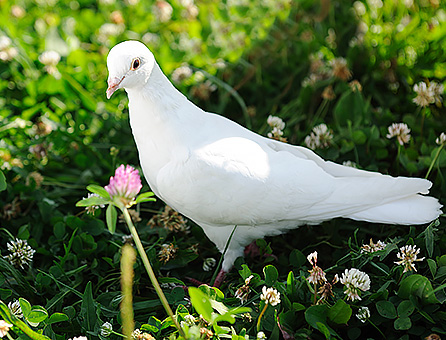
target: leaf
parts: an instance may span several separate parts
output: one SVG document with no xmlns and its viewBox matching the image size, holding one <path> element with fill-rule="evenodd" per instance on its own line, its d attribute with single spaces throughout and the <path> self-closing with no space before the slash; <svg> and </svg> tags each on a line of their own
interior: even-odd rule
<svg viewBox="0 0 446 340">
<path fill-rule="evenodd" d="M 31 311 L 26 318 L 26 319 L 32 326 L 37 327 L 39 323 L 47 319 L 48 317 L 48 312 L 43 307 L 39 306 L 33 306 L 32 310 Z"/>
<path fill-rule="evenodd" d="M 277 270 L 274 266 L 270 265 L 266 265 L 263 270 L 265 277 L 265 284 L 268 286 L 273 286 L 276 282 L 278 278 L 278 272 Z"/>
<path fill-rule="evenodd" d="M 87 186 L 87 190 L 100 196 L 108 200 L 112 199 L 111 198 L 109 193 L 102 187 L 101 186 L 92 184 Z"/>
<path fill-rule="evenodd" d="M 428 225 L 424 231 L 420 234 L 420 236 L 424 236 L 426 248 L 428 253 L 428 255 L 431 259 L 432 255 L 433 257 L 435 233 L 438 229 L 434 227 L 440 226 L 439 225 L 439 220 L 437 219 Z"/>
<path fill-rule="evenodd" d="M 77 202 L 76 205 L 78 207 L 83 207 L 96 206 L 103 205 L 107 203 L 109 203 L 110 200 L 104 199 L 103 197 L 93 196 L 92 197 L 86 198 L 83 199 Z"/>
<path fill-rule="evenodd" d="M 0 303 L 0 319 L 2 319 L 11 324 L 12 324 L 19 329 L 31 339 L 36 340 L 51 340 L 50 338 L 34 331 L 27 325 L 22 321 L 12 314 L 6 304 L 4 304 L 1 300 Z"/>
<path fill-rule="evenodd" d="M 246 264 L 242 264 L 242 269 L 238 271 L 243 280 L 246 280 L 252 273 L 248 266 Z"/>
<path fill-rule="evenodd" d="M 413 304 L 410 300 L 403 300 L 398 306 L 397 308 L 397 312 L 399 317 L 407 317 L 411 315 L 414 311 L 415 310 L 415 306 Z"/>
<path fill-rule="evenodd" d="M 394 322 L 394 326 L 395 330 L 408 330 L 412 327 L 412 323 L 409 317 L 399 317 L 401 318 L 397 318 Z"/>
<path fill-rule="evenodd" d="M 82 299 L 80 315 L 82 317 L 83 321 L 81 324 L 83 328 L 87 331 L 94 331 L 94 327 L 97 319 L 96 313 L 96 309 L 93 298 L 92 289 L 92 284 L 90 280 L 86 286 Z"/>
<path fill-rule="evenodd" d="M 305 319 L 310 326 L 317 329 L 317 325 L 315 325 L 319 322 L 322 323 L 326 323 L 328 308 L 326 305 L 313 305 L 315 306 L 310 306 L 305 312 Z"/>
<path fill-rule="evenodd" d="M 318 330 L 324 335 L 326 339 L 329 339 L 330 337 L 330 332 L 326 325 L 324 323 L 318 322 L 316 324 Z"/>
<path fill-rule="evenodd" d="M 405 278 L 401 283 L 397 295 L 403 299 L 409 299 L 410 295 L 420 298 L 423 303 L 428 304 L 434 304 L 439 302 L 433 292 L 433 288 L 430 282 L 427 278 L 419 274 L 415 274 Z"/>
<path fill-rule="evenodd" d="M 209 297 L 199 289 L 195 287 L 189 287 L 189 293 L 192 305 L 199 315 L 200 313 L 207 322 L 212 322 L 212 311 L 213 311 L 211 303 Z"/>
<path fill-rule="evenodd" d="M 109 204 L 106 211 L 106 220 L 108 229 L 111 234 L 115 234 L 114 233 L 116 229 L 117 217 L 117 212 L 115 207 L 111 204 Z"/>
<path fill-rule="evenodd" d="M 329 319 L 333 322 L 337 324 L 347 324 L 352 314 L 352 310 L 350 306 L 343 300 L 338 300 L 329 310 L 327 315 Z"/>
<path fill-rule="evenodd" d="M 395 306 L 389 301 L 383 300 L 377 302 L 376 305 L 377 310 L 380 315 L 384 317 L 389 319 L 393 319 L 397 317 L 397 312 Z"/>
<path fill-rule="evenodd" d="M 429 269 L 433 278 L 435 278 L 435 276 L 437 272 L 437 267 L 436 262 L 432 259 L 427 259 L 427 264 L 428 262 Z"/>
<path fill-rule="evenodd" d="M 0 169 L 0 191 L 4 191 L 6 188 L 7 187 L 6 178 L 2 171 Z"/>
<path fill-rule="evenodd" d="M 21 306 L 22 313 L 25 319 L 26 319 L 31 312 L 32 308 L 31 304 L 25 299 L 23 298 L 19 298 L 20 308 Z"/>
<path fill-rule="evenodd" d="M 55 313 L 51 315 L 48 320 L 48 324 L 58 323 L 59 322 L 68 321 L 69 319 L 68 315 L 67 315 L 63 313 Z"/>
<path fill-rule="evenodd" d="M 157 200 L 153 197 L 151 197 L 155 195 L 154 194 L 153 192 L 145 192 L 147 193 L 143 193 L 139 195 L 138 195 L 135 201 L 136 204 L 150 201 L 155 201 Z"/>
</svg>

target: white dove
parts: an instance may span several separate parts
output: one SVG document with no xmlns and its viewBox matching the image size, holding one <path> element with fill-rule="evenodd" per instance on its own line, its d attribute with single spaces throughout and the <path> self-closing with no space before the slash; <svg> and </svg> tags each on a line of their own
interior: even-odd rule
<svg viewBox="0 0 446 340">
<path fill-rule="evenodd" d="M 171 207 L 200 225 L 208 237 L 222 253 L 233 229 L 237 227 L 225 254 L 220 275 L 230 270 L 236 258 L 243 255 L 244 247 L 256 239 L 271 235 L 276 235 L 305 224 L 316 224 L 339 217 L 385 224 L 424 224 L 436 219 L 441 213 L 441 206 L 436 198 L 420 195 L 427 194 L 432 183 L 426 179 L 389 176 L 339 165 L 323 159 L 307 148 L 287 144 L 261 136 L 220 115 L 206 112 L 195 105 L 174 87 L 161 70 L 150 50 L 143 44 L 137 41 L 125 41 L 112 48 L 107 58 L 108 80 L 107 99 L 119 88 L 124 88 L 128 95 L 130 123 L 133 135 L 138 149 L 141 166 L 146 179 L 154 193 Z"/>
</svg>

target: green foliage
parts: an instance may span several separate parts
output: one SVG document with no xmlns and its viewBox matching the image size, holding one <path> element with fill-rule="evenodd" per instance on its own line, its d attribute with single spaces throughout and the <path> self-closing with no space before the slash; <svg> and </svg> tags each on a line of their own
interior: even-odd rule
<svg viewBox="0 0 446 340">
<path fill-rule="evenodd" d="M 0 318 L 13 325 L 9 335 L 22 339 L 66 339 L 84 335 L 91 339 L 105 339 L 101 332 L 104 321 L 113 324 L 109 339 L 121 338 L 119 265 L 121 245 L 131 241 L 119 211 L 103 187 L 119 164 L 140 164 L 128 122 L 127 98 L 122 90 L 106 101 L 106 54 L 113 45 L 125 39 L 140 39 L 152 49 L 162 69 L 185 95 L 203 108 L 231 118 L 261 134 L 270 132 L 266 117 L 274 115 L 284 119 L 283 138 L 294 144 L 306 146 L 305 140 L 319 124 L 326 124 L 331 137 L 313 149 L 326 159 L 392 175 L 426 177 L 434 183 L 430 193 L 444 203 L 446 156 L 444 140 L 436 142 L 446 125 L 444 93 L 424 107 L 416 105 L 414 85 L 420 82 L 444 84 L 446 75 L 445 2 L 375 1 L 259 1 L 195 2 L 191 8 L 185 1 L 76 1 L 26 0 L 19 2 L 3 1 L 0 7 L 0 37 L 9 36 L 11 44 L 0 51 L 0 300 Z M 270 340 L 284 338 L 341 339 L 425 337 L 433 333 L 446 335 L 444 305 L 446 301 L 446 235 L 442 219 L 426 227 L 374 225 L 346 220 L 336 220 L 295 230 L 286 235 L 260 240 L 228 275 L 220 291 L 205 286 L 185 292 L 183 288 L 190 278 L 205 282 L 212 281 L 212 272 L 203 270 L 204 261 L 220 256 L 199 227 L 162 205 L 145 186 L 133 203 L 131 214 L 145 249 L 168 299 L 185 331 L 187 339 L 204 339 L 199 330 L 206 329 L 208 338 L 256 339 L 259 316 L 266 303 L 260 297 L 264 286 L 280 293 L 281 304 L 266 307 L 259 326 Z M 136 328 L 157 338 L 180 339 L 145 273 L 141 260 L 135 263 L 134 302 Z M 356 302 L 346 299 L 343 285 L 332 279 L 352 267 L 369 274 L 371 285 Z M 7 241 L 23 239 L 36 251 L 32 261 L 17 269 L 8 259 Z M 415 245 L 420 251 L 415 271 L 404 272 L 396 255 L 403 245 Z M 327 286 L 309 284 L 308 253 L 318 250 L 318 265 L 326 272 Z M 411 129 L 409 142 L 402 144 L 387 136 L 390 124 L 403 122 Z M 58 52 L 61 58 L 53 68 L 43 62 L 42 52 L 51 50 Z M 368 254 L 362 246 L 372 239 L 387 242 L 385 248 Z M 16 300 L 21 304 L 23 317 L 19 319 L 6 305 Z M 190 67 L 191 74 L 183 79 L 177 75 L 179 66 Z M 371 316 L 361 321 L 358 316 L 361 307 L 368 307 Z M 175 253 L 161 257 L 164 244 L 171 245 Z M 87 199 L 87 191 L 98 194 Z"/>
</svg>

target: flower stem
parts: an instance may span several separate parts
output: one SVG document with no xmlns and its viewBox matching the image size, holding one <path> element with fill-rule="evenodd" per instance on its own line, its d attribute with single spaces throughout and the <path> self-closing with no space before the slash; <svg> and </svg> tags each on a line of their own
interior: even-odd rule
<svg viewBox="0 0 446 340">
<path fill-rule="evenodd" d="M 435 164 L 436 163 L 441 151 L 443 148 L 445 144 L 441 144 L 441 145 L 438 149 L 436 153 L 432 162 L 431 163 L 427 173 L 425 177 L 426 180 L 428 178 L 430 173 L 432 169 Z"/>
<path fill-rule="evenodd" d="M 265 303 L 265 305 L 258 318 L 257 327 L 257 332 L 261 331 L 260 330 L 260 325 L 261 319 L 265 312 L 268 306 L 269 305 Z"/>
<path fill-rule="evenodd" d="M 152 268 L 149 260 L 143 246 L 141 242 L 135 226 L 134 226 L 127 208 L 123 207 L 122 210 L 124 217 L 134 241 L 142 260 L 151 281 L 162 304 L 164 308 L 174 323 L 181 336 L 186 337 L 176 318 L 173 313 L 165 296 L 157 280 Z"/>
</svg>

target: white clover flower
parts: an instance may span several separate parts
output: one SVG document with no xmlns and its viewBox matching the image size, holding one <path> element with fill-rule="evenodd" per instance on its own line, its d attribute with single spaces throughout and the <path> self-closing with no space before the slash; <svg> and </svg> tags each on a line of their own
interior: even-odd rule
<svg viewBox="0 0 446 340">
<path fill-rule="evenodd" d="M 250 282 L 254 276 L 255 275 L 251 275 L 245 279 L 245 285 L 249 285 L 250 283 Z"/>
<path fill-rule="evenodd" d="M 160 262 L 166 263 L 171 260 L 175 258 L 178 250 L 178 247 L 177 247 L 172 243 L 168 244 L 162 244 L 161 247 L 160 252 L 159 250 L 158 255 Z"/>
<path fill-rule="evenodd" d="M 42 53 L 38 58 L 41 63 L 48 66 L 54 66 L 58 64 L 61 58 L 59 53 L 55 51 L 46 51 Z"/>
<path fill-rule="evenodd" d="M 269 115 L 269 116 L 267 119 L 267 123 L 270 127 L 274 128 L 275 127 L 279 129 L 279 130 L 283 130 L 285 128 L 285 124 L 281 118 L 276 116 Z"/>
<path fill-rule="evenodd" d="M 153 12 L 157 18 L 160 22 L 166 22 L 170 20 L 172 16 L 173 12 L 173 8 L 172 7 L 168 2 L 164 1 L 156 1 L 156 4 L 152 7 Z"/>
<path fill-rule="evenodd" d="M 345 161 L 341 164 L 348 167 L 357 168 L 358 168 L 357 164 L 355 162 L 348 160 L 346 161 Z"/>
<path fill-rule="evenodd" d="M 413 100 L 414 103 L 421 107 L 425 107 L 435 102 L 435 98 L 434 94 L 433 89 L 432 87 L 428 87 L 426 83 L 425 82 L 421 82 L 419 83 L 414 85 L 413 89 L 417 94 L 417 95 Z"/>
<path fill-rule="evenodd" d="M 196 321 L 195 317 L 189 314 L 188 314 L 184 316 L 185 321 L 188 325 L 192 326 L 194 325 Z"/>
<path fill-rule="evenodd" d="M 177 68 L 172 72 L 171 77 L 173 82 L 178 83 L 179 83 L 189 78 L 193 75 L 193 71 L 192 70 L 187 64 L 183 64 L 183 65 Z"/>
<path fill-rule="evenodd" d="M 256 340 L 266 340 L 267 338 L 264 332 L 262 331 L 258 332 L 257 335 Z"/>
<path fill-rule="evenodd" d="M 312 284 L 321 284 L 325 282 L 326 280 L 325 273 L 321 268 L 317 266 L 317 251 L 315 251 L 307 256 L 307 260 L 309 261 L 312 266 L 312 270 L 309 270 L 310 276 L 306 279 Z"/>
<path fill-rule="evenodd" d="M 104 322 L 101 327 L 100 332 L 103 337 L 107 337 L 110 336 L 113 330 L 113 327 L 111 323 L 109 322 Z"/>
<path fill-rule="evenodd" d="M 15 241 L 13 240 L 7 243 L 7 250 L 12 253 L 6 256 L 7 260 L 16 267 L 20 267 L 20 268 L 24 269 L 24 266 L 29 266 L 32 261 L 35 250 L 31 248 L 28 244 L 26 240 L 23 240 L 16 238 Z"/>
<path fill-rule="evenodd" d="M 436 138 L 436 142 L 438 145 L 442 145 L 446 143 L 446 135 L 443 131 L 437 139 Z"/>
<path fill-rule="evenodd" d="M 4 320 L 0 320 L 0 338 L 3 338 L 9 331 L 9 330 L 13 325 L 8 323 Z"/>
<path fill-rule="evenodd" d="M 105 23 L 99 28 L 98 39 L 101 43 L 106 43 L 109 37 L 121 35 L 125 30 L 125 25 L 123 24 Z"/>
<path fill-rule="evenodd" d="M 440 105 L 442 102 L 443 101 L 441 96 L 444 92 L 444 85 L 442 84 L 436 83 L 435 81 L 431 81 L 429 84 L 428 90 L 431 92 L 434 99 L 434 103 L 438 105 Z"/>
<path fill-rule="evenodd" d="M 88 338 L 84 336 L 81 336 L 77 337 L 71 338 L 68 340 L 88 340 Z"/>
<path fill-rule="evenodd" d="M 370 311 L 368 307 L 360 307 L 356 315 L 357 318 L 363 323 L 365 323 L 370 317 L 371 316 Z"/>
<path fill-rule="evenodd" d="M 203 263 L 203 270 L 207 272 L 212 270 L 215 267 L 216 263 L 216 259 L 212 258 L 206 258 Z"/>
<path fill-rule="evenodd" d="M 315 252 L 311 253 L 307 256 L 307 259 L 313 267 L 314 266 L 317 264 L 317 256 L 318 254 L 316 250 Z"/>
<path fill-rule="evenodd" d="M 155 45 L 159 45 L 160 41 L 160 39 L 159 35 L 154 33 L 148 32 L 142 36 L 142 38 L 143 42 L 147 44 Z"/>
<path fill-rule="evenodd" d="M 8 307 L 10 310 L 12 314 L 19 318 L 22 318 L 23 316 L 22 309 L 21 311 L 21 306 L 19 300 L 15 300 L 8 303 Z"/>
<path fill-rule="evenodd" d="M 359 290 L 366 291 L 370 289 L 370 280 L 369 276 L 365 273 L 355 268 L 350 269 L 346 269 L 341 278 L 340 281 L 345 287 L 344 293 L 347 295 L 347 299 L 353 301 L 357 300 L 361 300 L 359 294 Z"/>
<path fill-rule="evenodd" d="M 332 130 L 328 128 L 326 124 L 321 124 L 313 128 L 312 132 L 306 137 L 304 141 L 308 148 L 314 150 L 320 148 L 328 148 L 331 144 L 333 139 L 333 135 Z"/>
<path fill-rule="evenodd" d="M 397 137 L 398 142 L 401 146 L 402 145 L 409 143 L 411 137 L 410 133 L 411 131 L 407 124 L 403 123 L 393 123 L 392 125 L 388 127 L 388 131 L 389 133 L 385 136 L 389 139 L 394 138 L 392 137 Z"/>
<path fill-rule="evenodd" d="M 372 239 L 370 239 L 370 243 L 368 244 L 363 244 L 361 247 L 361 253 L 373 253 L 377 251 L 384 250 L 387 245 L 386 243 L 379 240 L 375 244 Z"/>
<path fill-rule="evenodd" d="M 280 299 L 280 294 L 276 289 L 272 288 L 273 287 L 268 288 L 265 286 L 264 285 L 262 289 L 262 293 L 260 296 L 261 300 L 265 301 L 265 304 L 270 304 L 271 306 L 275 306 L 282 301 Z"/>
<path fill-rule="evenodd" d="M 6 50 L 10 46 L 12 42 L 10 38 L 7 36 L 3 36 L 5 35 L 1 36 L 0 37 L 0 51 Z"/>
<path fill-rule="evenodd" d="M 419 258 L 417 258 L 418 253 L 419 255 L 420 249 L 418 248 L 414 245 L 407 245 L 400 248 L 400 252 L 396 255 L 402 261 L 398 261 L 394 263 L 396 264 L 405 266 L 404 267 L 403 273 L 409 271 L 416 270 L 414 262 L 420 261 L 424 261 L 425 257 Z"/>
</svg>

